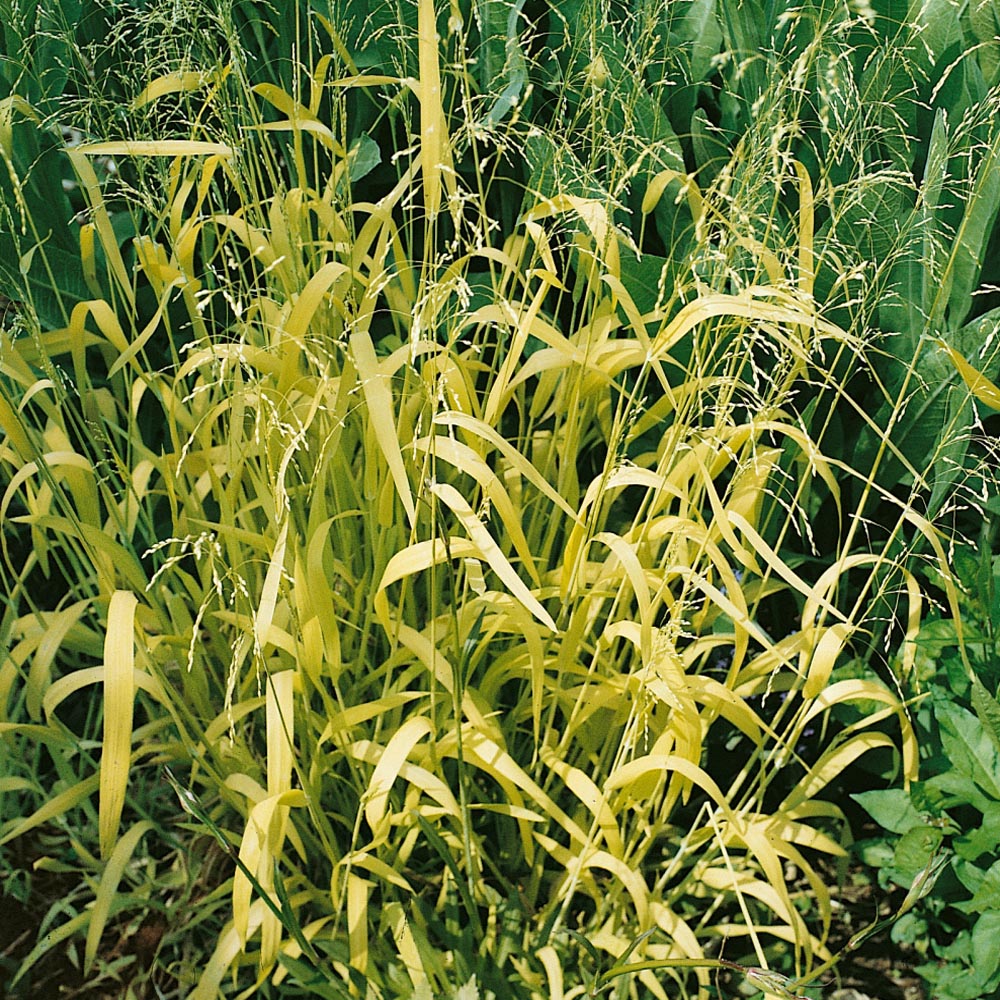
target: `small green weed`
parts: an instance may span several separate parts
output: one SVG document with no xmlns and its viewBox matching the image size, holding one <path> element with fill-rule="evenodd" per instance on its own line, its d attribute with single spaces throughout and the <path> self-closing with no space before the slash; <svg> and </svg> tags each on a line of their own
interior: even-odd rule
<svg viewBox="0 0 1000 1000">
<path fill-rule="evenodd" d="M 920 702 L 914 714 L 921 748 L 920 780 L 908 789 L 894 788 L 866 792 L 854 796 L 885 833 L 859 844 L 861 859 L 877 868 L 881 886 L 908 886 L 930 856 L 947 849 L 951 860 L 934 892 L 893 926 L 892 939 L 912 945 L 927 960 L 916 969 L 927 981 L 936 1000 L 972 1000 L 996 996 L 1000 986 L 1000 703 L 997 699 L 1000 559 L 993 555 L 990 531 L 983 531 L 978 550 L 967 546 L 956 551 L 955 564 L 963 581 L 960 619 L 931 615 L 917 634 L 913 681 Z"/>
</svg>

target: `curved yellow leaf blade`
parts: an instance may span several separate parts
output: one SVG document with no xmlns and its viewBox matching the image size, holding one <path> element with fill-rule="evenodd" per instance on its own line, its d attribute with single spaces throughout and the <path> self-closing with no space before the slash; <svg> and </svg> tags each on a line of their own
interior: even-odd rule
<svg viewBox="0 0 1000 1000">
<path fill-rule="evenodd" d="M 373 833 L 377 835 L 388 805 L 389 790 L 416 743 L 433 732 L 432 722 L 425 716 L 418 716 L 409 719 L 394 733 L 385 748 L 369 783 L 367 791 L 368 799 L 364 807 L 365 817 Z"/>
<path fill-rule="evenodd" d="M 233 152 L 231 147 L 222 143 L 193 140 L 123 140 L 80 144 L 74 148 L 76 152 L 92 156 L 165 156 L 172 157 L 210 154 L 224 156 L 231 156 Z"/>
<path fill-rule="evenodd" d="M 95 959 L 100 942 L 121 877 L 142 836 L 154 827 L 152 821 L 144 820 L 135 825 L 118 841 L 104 869 L 90 916 L 85 946 L 84 961 L 84 973 L 88 971 Z"/>
<path fill-rule="evenodd" d="M 350 337 L 351 350 L 376 440 L 385 460 L 410 524 L 414 525 L 416 518 L 415 506 L 401 451 L 394 421 L 395 410 L 387 378 L 381 369 L 370 335 L 364 330 L 355 330 Z"/>
<path fill-rule="evenodd" d="M 104 705 L 103 746 L 100 767 L 99 808 L 99 837 L 101 858 L 109 858 L 115 845 L 129 775 L 135 687 L 134 680 L 135 657 L 134 630 L 137 599 L 132 592 L 118 590 L 111 597 L 104 651 Z"/>
<path fill-rule="evenodd" d="M 438 483 L 431 486 L 431 492 L 450 508 L 468 533 L 471 540 L 478 549 L 481 557 L 506 586 L 514 597 L 554 633 L 558 630 L 556 624 L 549 614 L 522 581 L 486 528 L 461 494 L 449 484 Z"/>
<path fill-rule="evenodd" d="M 943 339 L 937 338 L 936 342 L 946 351 L 969 390 L 979 401 L 994 410 L 1000 410 L 1000 389 L 989 379 L 968 362 L 961 352 L 947 344 Z"/>
</svg>

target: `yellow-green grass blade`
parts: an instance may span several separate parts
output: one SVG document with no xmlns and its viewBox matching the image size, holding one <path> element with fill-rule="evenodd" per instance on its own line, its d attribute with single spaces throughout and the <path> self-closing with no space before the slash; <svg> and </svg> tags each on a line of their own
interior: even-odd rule
<svg viewBox="0 0 1000 1000">
<path fill-rule="evenodd" d="M 402 766 L 418 742 L 433 733 L 433 726 L 426 716 L 416 716 L 403 723 L 390 738 L 373 773 L 363 798 L 363 805 L 366 821 L 377 839 L 383 834 L 382 823 L 387 809 L 390 789 Z"/>
<path fill-rule="evenodd" d="M 92 915 L 87 911 L 79 913 L 42 936 L 35 946 L 23 960 L 18 971 L 6 986 L 12 990 L 31 969 L 36 968 L 39 960 L 48 952 L 55 948 L 63 942 L 82 932 Z"/>
<path fill-rule="evenodd" d="M 460 819 L 461 815 L 461 808 L 454 794 L 441 777 L 425 767 L 404 760 L 396 765 L 396 775 L 433 800 L 445 815 Z M 346 746 L 345 751 L 354 759 L 377 767 L 383 760 L 386 748 L 367 740 L 361 740 Z"/>
<path fill-rule="evenodd" d="M 634 907 L 636 920 L 640 929 L 645 930 L 649 925 L 649 889 L 640 872 L 634 870 L 629 864 L 605 851 L 587 847 L 580 851 L 572 851 L 553 839 L 536 831 L 535 838 L 544 849 L 570 873 L 570 886 L 585 873 L 589 875 L 595 869 L 609 873 L 624 887 Z"/>
<path fill-rule="evenodd" d="M 134 307 L 134 288 L 132 278 L 121 254 L 108 209 L 104 201 L 100 183 L 93 166 L 79 147 L 65 149 L 65 151 L 84 190 L 93 214 L 92 221 L 115 280 L 118 293 L 123 295 L 128 305 Z"/>
<path fill-rule="evenodd" d="M 457 490 L 448 483 L 435 483 L 430 488 L 431 492 L 453 512 L 467 532 L 477 551 L 476 555 L 485 561 L 511 592 L 535 617 L 554 632 L 558 631 L 556 624 L 547 611 L 521 580 L 480 519 Z"/>
<path fill-rule="evenodd" d="M 536 587 L 541 585 L 531 548 L 524 534 L 519 513 L 499 478 L 474 449 L 457 440 L 444 435 L 434 435 L 414 442 L 412 446 L 437 460 L 443 460 L 458 470 L 473 477 L 499 516 L 521 561 Z"/>
<path fill-rule="evenodd" d="M 280 858 L 285 823 L 289 808 L 307 805 L 304 793 L 299 790 L 293 790 L 265 798 L 251 808 L 238 854 L 240 865 L 233 878 L 233 926 L 244 948 L 256 928 L 251 914 L 259 902 L 251 904 L 251 895 L 255 885 L 247 874 L 248 871 L 256 880 L 256 887 L 269 896 L 274 888 L 274 865 Z M 269 906 L 265 911 L 277 920 L 276 915 Z M 265 962 L 262 954 L 262 964 L 272 964 L 273 954 Z M 258 928 L 264 921 L 263 914 L 256 923 Z"/>
<path fill-rule="evenodd" d="M 455 558 L 483 558 L 481 550 L 471 539 L 458 537 L 447 540 L 436 538 L 414 543 L 395 553 L 387 564 L 375 592 L 374 607 L 378 618 L 389 635 L 396 636 L 395 616 L 391 613 L 387 589 L 393 584 L 412 574 L 419 573 Z M 449 677 L 447 684 L 449 691 L 453 682 Z"/>
<path fill-rule="evenodd" d="M 28 673 L 25 695 L 28 715 L 34 722 L 40 719 L 45 697 L 52 683 L 52 666 L 70 630 L 79 624 L 91 602 L 86 599 L 45 616 L 45 631 L 39 635 L 27 637 L 14 650 L 18 660 L 27 655 L 30 648 L 34 645 L 34 653 Z"/>
<path fill-rule="evenodd" d="M 962 353 L 940 338 L 935 342 L 946 352 L 971 393 L 981 402 L 993 410 L 1000 410 L 1000 388 L 966 360 Z"/>
<path fill-rule="evenodd" d="M 121 877 L 139 842 L 143 835 L 155 827 L 151 821 L 143 820 L 132 827 L 117 843 L 104 868 L 90 915 L 90 920 L 87 931 L 84 955 L 84 972 L 87 973 L 93 965 Z"/>
<path fill-rule="evenodd" d="M 886 708 L 868 717 L 867 724 L 873 725 L 889 714 L 894 715 L 899 723 L 901 732 L 902 776 L 906 786 L 917 777 L 919 764 L 919 750 L 916 733 L 905 704 L 890 690 L 878 682 L 857 678 L 852 678 L 828 684 L 814 699 L 803 716 L 802 723 L 803 727 L 838 704 L 852 701 L 867 702 L 875 701 L 884 704 Z M 782 806 L 782 814 L 790 813 L 791 807 Z M 852 727 L 845 732 L 853 731 Z"/>
<path fill-rule="evenodd" d="M 419 78 L 411 83 L 420 105 L 420 141 L 424 203 L 428 219 L 433 223 L 440 210 L 443 180 L 451 196 L 456 192 L 456 182 L 451 158 L 450 141 L 442 100 L 437 19 L 434 0 L 418 0 L 418 64 Z"/>
<path fill-rule="evenodd" d="M 109 606 L 104 654 L 104 715 L 102 753 L 100 767 L 99 836 L 101 857 L 109 858 L 115 845 L 129 777 L 134 706 L 135 610 L 138 602 L 134 592 L 118 590 L 112 595 Z"/>
<path fill-rule="evenodd" d="M 427 997 L 431 996 L 430 983 L 413 930 L 404 910 L 400 903 L 393 901 L 386 906 L 385 911 L 386 920 L 391 932 L 397 950 L 415 990 L 414 997 L 420 996 L 422 990 Z"/>
<path fill-rule="evenodd" d="M 106 669 L 102 666 L 79 669 L 56 680 L 46 689 L 42 701 L 42 709 L 49 720 L 58 705 L 84 687 L 93 684 L 106 682 Z M 170 700 L 159 680 L 145 671 L 134 669 L 132 682 L 134 688 L 144 690 L 163 706 L 170 705 Z"/>
<path fill-rule="evenodd" d="M 824 752 L 782 804 L 783 809 L 792 810 L 817 794 L 852 763 L 865 753 L 881 747 L 895 748 L 895 743 L 889 736 L 876 732 L 862 732 L 852 737 L 839 745 L 834 746 Z"/>
<path fill-rule="evenodd" d="M 565 514 L 574 521 L 578 520 L 578 514 L 572 507 L 544 477 L 525 455 L 519 451 L 490 424 L 471 415 L 452 410 L 437 414 L 434 419 L 435 424 L 447 427 L 455 427 L 463 429 L 480 440 L 484 441 L 500 452 L 513 468 Z"/>
<path fill-rule="evenodd" d="M 227 973 L 245 946 L 245 941 L 254 935 L 260 926 L 264 913 L 268 911 L 264 901 L 259 899 L 250 904 L 245 932 L 240 931 L 231 923 L 224 927 L 213 952 L 205 964 L 197 984 L 188 996 L 188 1000 L 218 1000 L 221 985 Z M 290 899 L 292 906 L 300 906 L 309 899 L 309 892 L 295 893 Z"/>
<path fill-rule="evenodd" d="M 151 81 L 132 102 L 132 109 L 138 109 L 169 94 L 180 93 L 189 93 L 221 83 L 231 72 L 231 66 L 225 66 L 219 71 L 177 71 L 165 74 Z"/>
<path fill-rule="evenodd" d="M 289 524 L 287 518 L 280 528 L 262 588 L 259 604 L 253 619 L 253 632 L 255 649 L 259 656 L 264 650 L 270 638 L 284 566 Z M 288 645 L 293 645 L 289 638 Z"/>
<path fill-rule="evenodd" d="M 4 434 L 4 446 L 5 450 L 12 447 L 16 453 L 17 464 L 27 462 L 29 455 L 33 454 L 33 448 L 21 418 L 16 412 L 7 398 L 6 389 L 0 389 L 0 429 Z"/>
<path fill-rule="evenodd" d="M 233 152 L 231 147 L 223 143 L 192 140 L 164 139 L 160 140 L 130 140 L 97 142 L 80 144 L 74 147 L 74 153 L 92 156 L 164 156 L 169 157 L 203 155 L 231 156 Z"/>
<path fill-rule="evenodd" d="M 416 511 L 394 421 L 395 410 L 387 378 L 376 356 L 374 346 L 368 333 L 360 330 L 354 330 L 350 338 L 351 349 L 376 442 L 385 459 L 408 520 L 412 526 L 416 520 Z"/>
<path fill-rule="evenodd" d="M 145 574 L 138 560 L 101 527 L 49 514 L 30 514 L 9 519 L 14 523 L 24 523 L 39 529 L 46 529 L 59 536 L 78 539 L 86 545 L 101 584 L 113 585 L 118 578 L 138 591 L 144 591 L 147 582 Z"/>
<path fill-rule="evenodd" d="M 42 824 L 54 818 L 62 815 L 92 794 L 99 787 L 100 775 L 94 774 L 53 797 L 33 813 L 16 824 L 0 838 L 1 846 Z"/>
</svg>

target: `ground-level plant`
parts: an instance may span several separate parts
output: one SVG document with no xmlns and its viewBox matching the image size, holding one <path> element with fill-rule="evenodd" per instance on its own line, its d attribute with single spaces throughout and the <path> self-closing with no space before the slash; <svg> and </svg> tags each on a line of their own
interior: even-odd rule
<svg viewBox="0 0 1000 1000">
<path fill-rule="evenodd" d="M 882 887 L 905 883 L 930 855 L 947 849 L 953 856 L 934 892 L 894 928 L 893 937 L 916 947 L 925 961 L 917 967 L 936 997 L 965 1000 L 996 995 L 1000 982 L 1000 959 L 995 938 L 1000 914 L 995 886 L 999 869 L 997 820 L 1000 797 L 1000 707 L 997 698 L 996 641 L 996 561 L 992 541 L 995 532 L 986 523 L 976 545 L 957 550 L 955 562 L 963 584 L 960 619 L 931 615 L 918 634 L 913 684 L 920 705 L 914 713 L 921 747 L 920 779 L 908 789 L 889 788 L 858 794 L 856 798 L 878 824 L 881 833 L 858 844 L 861 856 L 878 871 Z"/>
</svg>

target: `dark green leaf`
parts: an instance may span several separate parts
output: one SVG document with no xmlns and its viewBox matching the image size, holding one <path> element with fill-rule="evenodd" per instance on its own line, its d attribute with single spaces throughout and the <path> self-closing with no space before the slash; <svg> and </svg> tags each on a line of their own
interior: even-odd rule
<svg viewBox="0 0 1000 1000">
<path fill-rule="evenodd" d="M 1000 911 L 1000 861 L 995 861 L 983 875 L 981 869 L 971 865 L 966 866 L 975 871 L 979 878 L 972 899 L 957 905 L 966 913 L 985 913 L 989 911 Z"/>
<path fill-rule="evenodd" d="M 306 962 L 290 956 L 285 951 L 280 951 L 278 957 L 279 963 L 289 971 L 289 984 L 296 984 L 308 990 L 309 995 L 321 997 L 325 1000 L 350 1000 L 351 995 L 346 987 L 331 979 L 326 979 L 319 975 L 316 969 Z"/>
<path fill-rule="evenodd" d="M 905 834 L 912 828 L 923 823 L 919 813 L 914 806 L 908 793 L 899 787 L 865 792 L 851 795 L 882 828 L 894 833 Z"/>
<path fill-rule="evenodd" d="M 1000 978 L 1000 897 L 994 897 L 994 906 L 980 916 L 972 932 L 972 954 L 973 964 L 981 984 L 982 996 L 987 996 L 993 992 Z"/>
<path fill-rule="evenodd" d="M 718 22 L 716 0 L 694 0 L 688 6 L 685 16 L 679 19 L 679 30 L 682 40 L 690 45 L 689 69 L 691 82 L 700 82 L 708 79 L 712 72 L 712 61 L 722 48 L 723 34 Z"/>
<path fill-rule="evenodd" d="M 1000 803 L 990 803 L 985 807 L 980 825 L 969 830 L 960 837 L 955 838 L 954 847 L 957 854 L 970 860 L 976 860 L 987 854 L 995 853 L 1000 844 Z"/>
<path fill-rule="evenodd" d="M 996 750 L 1000 752 L 1000 704 L 995 697 L 991 696 L 977 676 L 973 674 L 971 694 L 973 707 L 983 727 L 984 731 L 993 744 Z"/>
<path fill-rule="evenodd" d="M 988 809 L 991 800 L 980 788 L 972 776 L 957 768 L 953 768 L 928 779 L 925 784 L 928 789 L 947 795 L 941 806 L 946 809 L 961 805 L 971 805 L 983 812 Z"/>
<path fill-rule="evenodd" d="M 972 306 L 972 296 L 977 287 L 982 266 L 982 255 L 988 241 L 1000 207 L 1000 128 L 995 128 L 991 143 L 981 154 L 974 182 L 964 201 L 964 212 L 954 240 L 951 254 L 944 271 L 939 295 L 932 310 L 932 319 L 947 314 L 948 328 L 955 329 L 964 322 Z"/>
<path fill-rule="evenodd" d="M 525 0 L 476 0 L 477 19 L 483 38 L 479 51 L 479 75 L 482 92 L 496 96 L 484 122 L 488 126 L 495 126 L 504 120 L 520 99 L 528 82 L 527 63 L 522 49 L 521 32 L 521 14 Z"/>
<path fill-rule="evenodd" d="M 941 728 L 942 744 L 953 766 L 975 781 L 977 785 L 995 801 L 1000 801 L 1000 752 L 986 733 L 978 718 L 957 704 L 942 701 L 935 704 L 935 714 Z"/>
<path fill-rule="evenodd" d="M 978 0 L 968 5 L 969 22 L 978 44 L 976 50 L 977 58 L 987 86 L 994 86 L 1000 71 L 1000 0 Z"/>
<path fill-rule="evenodd" d="M 927 869 L 943 841 L 943 832 L 937 827 L 922 825 L 910 829 L 902 836 L 895 849 L 893 859 L 893 866 L 903 877 L 908 885 L 916 876 Z"/>
<path fill-rule="evenodd" d="M 381 153 L 378 145 L 368 134 L 362 134 L 352 143 L 348 154 L 350 179 L 352 183 L 359 181 L 365 177 L 381 163 Z"/>
</svg>

